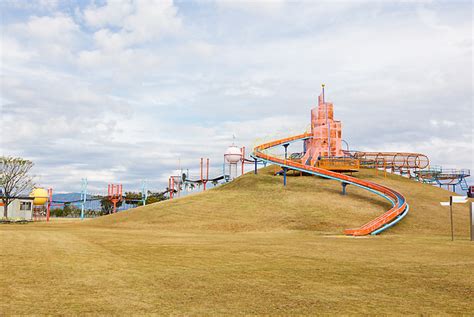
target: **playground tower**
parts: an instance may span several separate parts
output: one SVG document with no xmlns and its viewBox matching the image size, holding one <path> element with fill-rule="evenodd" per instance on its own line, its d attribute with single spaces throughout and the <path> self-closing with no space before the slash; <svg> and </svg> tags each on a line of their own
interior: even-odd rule
<svg viewBox="0 0 474 317">
<path fill-rule="evenodd" d="M 313 108 L 311 111 L 311 133 L 314 137 L 305 141 L 305 152 L 311 152 L 306 156 L 312 158 L 311 160 L 312 166 L 319 157 L 323 158 L 328 157 L 339 157 L 343 156 L 343 153 L 341 145 L 342 135 L 342 126 L 341 121 L 334 120 L 334 106 L 332 102 L 326 102 L 324 94 L 324 85 L 323 85 L 321 94 L 318 98 L 318 107 Z"/>
</svg>

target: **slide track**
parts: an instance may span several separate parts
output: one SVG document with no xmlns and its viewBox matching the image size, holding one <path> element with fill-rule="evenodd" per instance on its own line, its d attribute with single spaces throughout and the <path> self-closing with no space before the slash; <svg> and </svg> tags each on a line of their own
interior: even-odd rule
<svg viewBox="0 0 474 317">
<path fill-rule="evenodd" d="M 358 228 L 345 229 L 343 234 L 355 236 L 361 236 L 370 234 L 375 235 L 389 228 L 401 220 L 408 212 L 409 207 L 404 196 L 400 193 L 388 187 L 365 180 L 359 179 L 351 176 L 304 164 L 294 161 L 280 158 L 264 153 L 265 150 L 273 147 L 311 138 L 313 136 L 308 133 L 297 135 L 273 141 L 256 146 L 252 156 L 260 160 L 281 166 L 282 167 L 299 171 L 353 185 L 376 194 L 386 199 L 392 204 L 392 208 L 381 215 Z"/>
</svg>

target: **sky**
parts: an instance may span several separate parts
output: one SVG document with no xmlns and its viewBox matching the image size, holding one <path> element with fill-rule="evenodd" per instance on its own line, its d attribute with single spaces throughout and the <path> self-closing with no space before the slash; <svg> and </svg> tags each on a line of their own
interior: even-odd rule
<svg viewBox="0 0 474 317">
<path fill-rule="evenodd" d="M 0 155 L 27 157 L 35 163 L 33 172 L 38 185 L 54 188 L 56 192 L 79 192 L 82 178 L 88 178 L 90 191 L 104 194 L 108 183 L 122 183 L 125 191 L 141 189 L 141 182 L 146 179 L 149 189 L 156 191 L 166 188 L 168 176 L 180 168 L 189 169 L 196 175 L 201 157 L 210 157 L 212 175 L 222 171 L 223 153 L 233 143 L 250 149 L 260 141 L 303 132 L 310 124 L 310 109 L 316 106 L 321 84 L 326 83 L 326 99 L 334 103 L 335 118 L 342 121 L 344 138 L 353 150 L 410 151 L 428 154 L 433 165 L 473 169 L 473 24 L 473 6 L 471 1 L 270 1 L 114 0 L 108 1 L 38 0 L 34 1 L 4 0 L 0 2 L 0 73 Z"/>
</svg>

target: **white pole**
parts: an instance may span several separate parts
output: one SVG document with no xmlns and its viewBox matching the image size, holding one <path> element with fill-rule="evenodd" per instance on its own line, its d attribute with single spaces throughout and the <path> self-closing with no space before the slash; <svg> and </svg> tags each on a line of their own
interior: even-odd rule
<svg viewBox="0 0 474 317">
<path fill-rule="evenodd" d="M 474 241 L 474 202 L 470 202 L 470 240 L 473 241 Z"/>
</svg>

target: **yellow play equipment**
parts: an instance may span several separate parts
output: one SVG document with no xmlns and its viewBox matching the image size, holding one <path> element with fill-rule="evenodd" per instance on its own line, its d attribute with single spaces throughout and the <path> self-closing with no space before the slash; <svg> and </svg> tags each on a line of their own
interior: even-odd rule
<svg viewBox="0 0 474 317">
<path fill-rule="evenodd" d="M 46 189 L 42 188 L 34 188 L 32 192 L 31 192 L 29 196 L 34 198 L 33 203 L 33 204 L 37 206 L 44 205 L 48 200 L 48 192 Z"/>
</svg>

